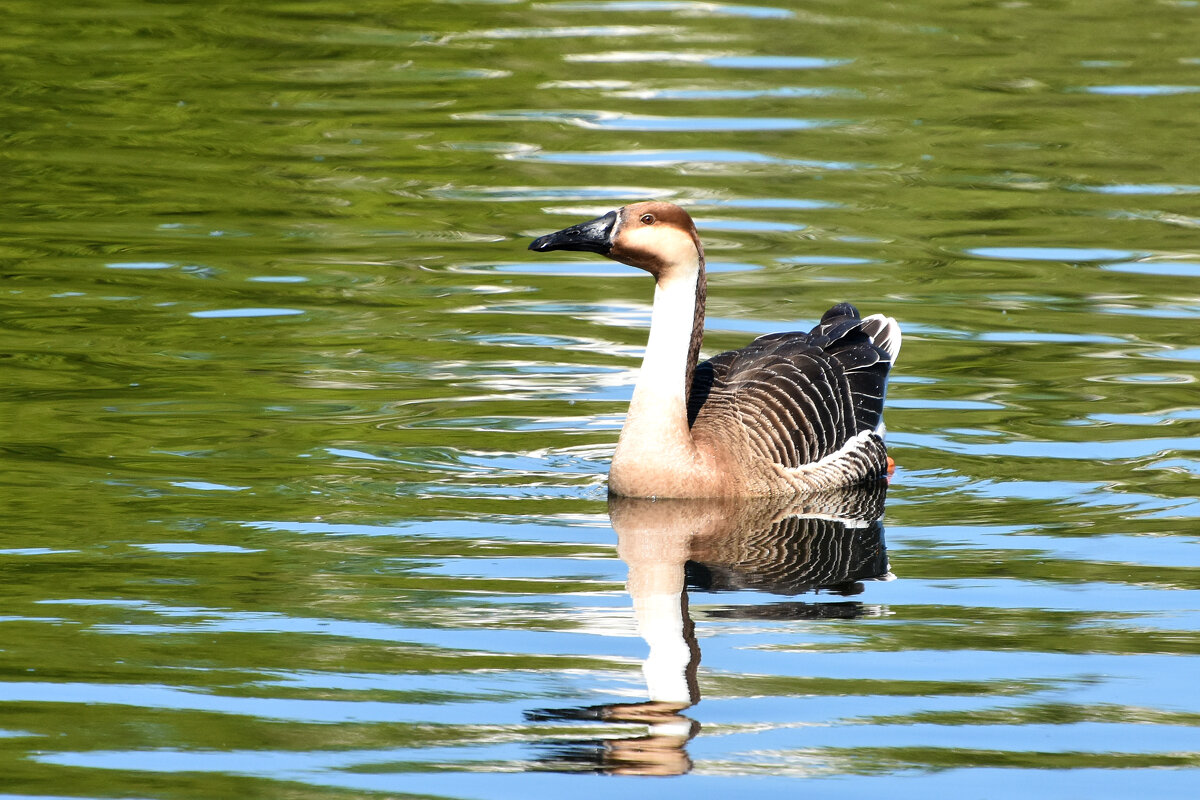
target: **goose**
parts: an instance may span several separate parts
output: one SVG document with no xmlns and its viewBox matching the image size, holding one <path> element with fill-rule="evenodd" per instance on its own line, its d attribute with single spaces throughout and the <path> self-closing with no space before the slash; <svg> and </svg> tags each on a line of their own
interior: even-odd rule
<svg viewBox="0 0 1200 800">
<path fill-rule="evenodd" d="M 704 249 L 691 216 L 682 208 L 669 202 L 653 201 L 629 205 L 533 240 L 529 250 L 593 252 L 652 274 L 656 282 L 648 342 L 629 408 L 609 469 L 610 495 L 650 498 L 690 498 L 800 495 L 885 478 L 893 467 L 884 446 L 883 405 L 888 374 L 900 351 L 901 331 L 895 320 L 878 314 L 862 318 L 855 307 L 846 302 L 831 307 L 811 331 L 776 333 L 759 337 L 742 349 L 725 352 L 698 364 L 704 324 L 706 285 Z"/>
</svg>

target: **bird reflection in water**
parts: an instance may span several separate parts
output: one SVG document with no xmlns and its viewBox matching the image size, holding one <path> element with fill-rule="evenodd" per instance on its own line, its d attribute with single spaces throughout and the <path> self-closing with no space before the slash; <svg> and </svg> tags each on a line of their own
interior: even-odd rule
<svg viewBox="0 0 1200 800">
<path fill-rule="evenodd" d="M 541 745 L 540 769 L 560 771 L 596 771 L 614 774 L 677 775 L 692 769 L 686 745 L 701 730 L 699 722 L 681 713 L 701 700 L 697 674 L 701 654 L 688 608 L 688 587 L 709 592 L 750 591 L 790 597 L 820 591 L 849 597 L 862 592 L 862 580 L 890 580 L 882 523 L 886 481 L 875 484 L 789 499 L 656 500 L 609 497 L 609 512 L 618 540 L 618 553 L 628 566 L 628 583 L 638 630 L 650 647 L 644 666 L 649 701 L 531 711 L 525 716 L 532 721 L 585 721 L 646 725 L 646 729 L 628 737 L 624 726 L 601 738 L 548 741 Z M 848 619 L 865 615 L 863 603 L 845 600 L 834 602 L 785 601 L 759 605 L 737 605 L 705 610 L 709 618 L 775 620 Z"/>
</svg>

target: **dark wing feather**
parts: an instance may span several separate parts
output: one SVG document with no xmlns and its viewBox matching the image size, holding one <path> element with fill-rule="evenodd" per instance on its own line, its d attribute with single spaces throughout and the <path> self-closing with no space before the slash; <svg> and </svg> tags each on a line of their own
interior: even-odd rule
<svg viewBox="0 0 1200 800">
<path fill-rule="evenodd" d="M 810 332 L 778 333 L 760 337 L 743 349 L 722 353 L 696 367 L 689 399 L 689 422 L 696 431 L 739 424 L 756 455 L 788 468 L 812 463 L 835 452 L 858 433 L 879 428 L 888 373 L 899 345 L 898 332 L 890 322 L 876 316 L 864 321 L 853 306 L 843 303 L 830 309 Z"/>
</svg>

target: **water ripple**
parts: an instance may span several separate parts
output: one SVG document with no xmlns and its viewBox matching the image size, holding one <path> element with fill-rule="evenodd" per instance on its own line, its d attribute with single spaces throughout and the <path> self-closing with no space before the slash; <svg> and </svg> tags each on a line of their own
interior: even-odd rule
<svg viewBox="0 0 1200 800">
<path fill-rule="evenodd" d="M 1079 87 L 1075 91 L 1092 94 L 1114 96 L 1150 97 L 1155 96 L 1173 96 L 1200 92 L 1200 86 L 1186 85 L 1109 85 L 1105 86 L 1097 86 Z"/>
<path fill-rule="evenodd" d="M 279 308 L 236 308 L 232 309 L 218 309 L 202 311 L 189 312 L 189 316 L 206 319 L 210 318 L 217 319 L 261 317 L 290 316 L 304 314 L 303 310 L 299 309 Z"/>
<path fill-rule="evenodd" d="M 564 123 L 592 129 L 620 131 L 677 131 L 696 132 L 802 130 L 832 127 L 847 124 L 843 121 L 806 119 L 782 117 L 696 117 L 692 116 L 674 117 L 640 115 L 617 112 L 587 111 L 538 111 L 481 112 L 458 115 L 458 118 L 505 122 L 520 121 L 540 121 Z"/>
<path fill-rule="evenodd" d="M 787 56 L 751 56 L 735 53 L 714 53 L 678 51 L 611 51 L 598 53 L 565 55 L 563 60 L 580 63 L 619 63 L 700 64 L 721 68 L 755 70 L 807 70 L 826 69 L 843 66 L 852 63 L 851 59 Z"/>
<path fill-rule="evenodd" d="M 631 166 L 692 168 L 725 165 L 737 165 L 743 168 L 749 165 L 769 165 L 774 168 L 783 167 L 793 170 L 847 171 L 861 169 L 863 165 L 846 162 L 783 158 L 750 151 L 705 149 L 683 150 L 668 150 L 564 151 L 553 152 L 533 149 L 524 152 L 504 154 L 505 159 L 535 161 L 546 163 L 592 165 L 598 164 Z"/>
<path fill-rule="evenodd" d="M 1151 196 L 1200 194 L 1200 185 L 1159 183 L 1148 184 L 1102 184 L 1098 185 L 1076 184 L 1066 187 L 1072 190 L 1101 194 L 1122 195 L 1146 195 Z"/>
<path fill-rule="evenodd" d="M 613 38 L 639 36 L 669 36 L 682 34 L 682 29 L 663 26 L 597 25 L 595 26 L 506 28 L 476 31 L 453 35 L 451 39 L 467 40 L 474 39 L 544 39 L 594 37 Z"/>
<path fill-rule="evenodd" d="M 978 257 L 1004 260 L 1053 261 L 1070 263 L 1126 260 L 1135 258 L 1142 255 L 1134 252 L 1101 248 L 1078 248 L 1051 246 L 1023 247 L 1018 246 L 969 248 L 964 252 Z"/>
<path fill-rule="evenodd" d="M 606 93 L 610 97 L 650 100 L 742 100 L 764 98 L 828 98 L 833 97 L 850 98 L 859 96 L 854 91 L 832 88 L 806 87 L 768 87 L 752 89 L 748 88 L 697 88 L 693 86 L 684 88 L 610 88 Z"/>
<path fill-rule="evenodd" d="M 771 7 L 703 2 L 691 0 L 595 0 L 591 2 L 563 2 L 538 4 L 541 8 L 557 11 L 598 11 L 622 13 L 647 12 L 671 12 L 681 18 L 694 17 L 745 17 L 759 19 L 787 19 L 795 16 L 794 12 L 787 9 Z"/>
<path fill-rule="evenodd" d="M 1170 277 L 1200 278 L 1200 260 L 1193 261 L 1187 260 L 1166 260 L 1156 261 L 1150 260 L 1148 261 L 1138 261 L 1120 262 L 1104 265 L 1103 269 L 1119 272 Z"/>
<path fill-rule="evenodd" d="M 507 201 L 614 201 L 621 201 L 629 198 L 648 199 L 666 199 L 675 196 L 675 190 L 658 188 L 623 186 L 513 186 L 493 187 L 457 186 L 428 189 L 429 196 L 450 200 L 467 200 L 488 202 Z"/>
</svg>

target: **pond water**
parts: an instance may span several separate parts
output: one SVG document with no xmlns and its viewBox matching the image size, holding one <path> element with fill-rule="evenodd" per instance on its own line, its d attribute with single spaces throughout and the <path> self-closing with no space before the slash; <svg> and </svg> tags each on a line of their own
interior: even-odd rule
<svg viewBox="0 0 1200 800">
<path fill-rule="evenodd" d="M 703 792 L 874 797 L 1195 796 L 1200 787 L 1200 211 L 1200 7 L 1194 2 L 1122 0 L 743 3 L 623 0 L 464 3 L 292 1 L 248 4 L 127 2 L 7 3 L 0 35 L 2 162 L 0 173 L 0 471 L 6 510 L 0 542 L 0 794 L 19 798 L 404 797 L 692 797 Z M 711 260 L 706 355 L 743 345 L 752 335 L 807 326 L 839 300 L 897 317 L 906 334 L 885 414 L 897 470 L 886 495 L 854 496 L 785 519 L 764 508 L 607 504 L 605 475 L 645 342 L 652 286 L 643 274 L 594 257 L 526 252 L 529 239 L 630 201 L 667 198 L 692 209 Z"/>
</svg>

